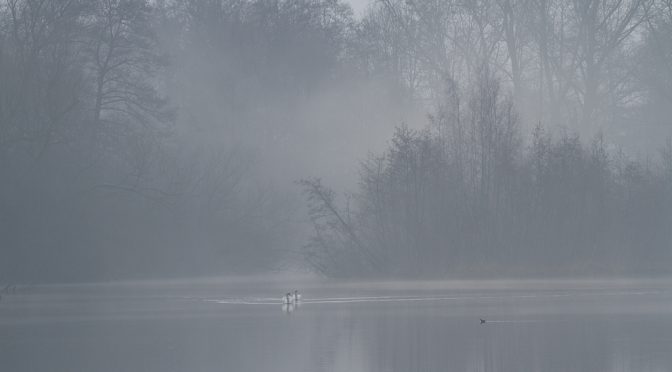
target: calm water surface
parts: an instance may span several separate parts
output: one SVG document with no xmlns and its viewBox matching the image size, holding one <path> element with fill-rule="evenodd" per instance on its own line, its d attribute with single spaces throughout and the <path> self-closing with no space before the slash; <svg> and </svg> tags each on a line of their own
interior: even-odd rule
<svg viewBox="0 0 672 372">
<path fill-rule="evenodd" d="M 336 283 L 319 280 L 257 279 L 224 279 L 19 288 L 16 294 L 4 295 L 0 301 L 0 370 L 8 371 L 431 371 L 672 371 L 672 283 L 668 281 L 483 281 Z M 280 295 L 295 287 L 303 292 L 304 299 L 299 306 L 281 306 Z M 481 326 L 479 318 L 487 319 Z"/>
</svg>

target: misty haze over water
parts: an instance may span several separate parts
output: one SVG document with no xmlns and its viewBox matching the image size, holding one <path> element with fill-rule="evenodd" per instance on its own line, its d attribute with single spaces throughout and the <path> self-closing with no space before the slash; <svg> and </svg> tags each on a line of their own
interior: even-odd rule
<svg viewBox="0 0 672 372">
<path fill-rule="evenodd" d="M 335 277 L 478 277 L 657 276 L 669 274 L 672 218 L 671 68 L 672 12 L 668 1 L 583 1 L 496 0 L 477 3 L 457 1 L 358 1 L 355 13 L 347 2 L 331 0 L 235 1 L 64 1 L 10 0 L 0 4 L 0 174 L 0 234 L 2 283 L 75 282 L 261 273 L 272 271 L 308 271 Z"/>
<path fill-rule="evenodd" d="M 1 361 L 12 370 L 257 370 L 296 368 L 306 370 L 672 370 L 666 350 L 672 319 L 668 278 L 672 273 L 672 8 L 671 0 L 183 0 L 0 0 L 0 325 Z M 295 290 L 306 293 L 302 303 L 283 294 Z"/>
</svg>

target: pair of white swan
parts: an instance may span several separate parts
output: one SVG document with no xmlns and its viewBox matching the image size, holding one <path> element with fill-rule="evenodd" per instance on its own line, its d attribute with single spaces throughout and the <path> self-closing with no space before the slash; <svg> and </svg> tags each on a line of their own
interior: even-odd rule
<svg viewBox="0 0 672 372">
<path fill-rule="evenodd" d="M 301 297 L 301 296 L 296 289 L 293 294 L 290 292 L 286 293 L 283 297 L 283 299 L 282 299 L 284 304 L 292 304 L 300 301 Z"/>
</svg>

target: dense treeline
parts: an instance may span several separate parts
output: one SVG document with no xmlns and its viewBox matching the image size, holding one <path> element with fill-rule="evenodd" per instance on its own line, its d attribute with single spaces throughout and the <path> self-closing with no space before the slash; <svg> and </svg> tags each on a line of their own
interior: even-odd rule
<svg viewBox="0 0 672 372">
<path fill-rule="evenodd" d="M 132 252 L 136 245 L 127 246 L 124 238 L 133 232 L 108 235 L 111 230 L 129 227 L 123 224 L 108 227 L 107 222 L 134 215 L 143 207 L 136 205 L 135 195 L 146 194 L 147 198 L 161 196 L 145 178 L 149 178 L 152 154 L 158 149 L 158 144 L 173 115 L 152 82 L 161 70 L 160 58 L 149 20 L 152 10 L 143 2 L 73 1 L 24 1 L 10 0 L 0 4 L 0 175 L 0 245 L 2 249 L 2 276 L 9 279 L 34 280 L 58 274 L 61 280 L 79 277 L 95 277 L 105 269 L 100 266 L 103 252 L 109 248 L 111 257 L 121 257 L 113 251 Z"/>
<path fill-rule="evenodd" d="M 202 126 L 237 123 L 241 128 L 250 123 L 243 117 L 256 111 L 267 98 L 258 98 L 261 103 L 249 109 L 241 107 L 253 95 L 269 87 L 269 80 L 286 77 L 286 71 L 270 71 L 268 67 L 285 66 L 301 71 L 293 59 L 281 65 L 276 57 L 285 52 L 285 46 L 275 45 L 279 51 L 269 49 L 274 40 L 261 41 L 268 55 L 262 58 L 253 51 L 226 66 L 231 50 L 248 49 L 248 40 L 258 40 L 260 34 L 279 36 L 274 30 L 264 30 L 260 21 L 230 14 L 233 8 L 214 11 L 215 2 L 181 1 L 167 4 L 136 0 L 65 1 L 35 0 L 9 0 L 0 2 L 0 242 L 0 276 L 5 280 L 97 280 L 128 277 L 190 275 L 273 268 L 283 253 L 292 230 L 287 227 L 285 196 L 276 197 L 266 184 L 253 176 L 254 151 L 229 138 L 232 131 L 216 133 L 229 141 L 207 141 L 214 133 L 198 134 Z M 210 96 L 209 100 L 192 103 L 183 95 L 182 81 L 192 82 L 197 61 L 219 67 L 220 73 L 205 71 L 209 80 L 222 81 L 221 86 L 204 85 L 198 89 L 218 89 L 200 94 L 198 98 Z M 228 95 L 250 86 L 242 80 L 262 77 L 262 73 L 242 75 L 242 68 L 257 69 L 270 76 L 251 95 Z M 272 15 L 263 8 L 248 14 L 250 8 L 264 6 L 265 2 L 245 3 L 245 17 Z M 284 9 L 280 15 L 289 21 L 302 9 Z M 196 104 L 229 109 L 213 113 Z M 299 43 L 295 29 L 287 42 Z M 251 66 L 249 61 L 263 62 L 265 66 Z M 295 77 L 310 81 L 312 75 Z M 190 55 L 195 61 L 183 62 Z M 324 41 L 311 33 L 318 43 Z"/>
<path fill-rule="evenodd" d="M 344 116 L 326 115 L 346 111 L 362 120 L 379 117 L 386 100 L 350 111 L 331 103 L 348 93 L 351 104 L 362 105 L 350 88 L 356 83 L 347 52 L 357 25 L 349 6 L 334 0 L 249 1 L 43 0 L 1 0 L 0 5 L 0 258 L 0 280 L 99 280 L 130 277 L 199 275 L 284 268 L 292 247 L 300 246 L 299 200 L 292 182 L 307 170 L 337 159 L 333 156 L 303 158 L 304 151 L 330 148 L 339 152 L 339 143 L 331 140 Z M 356 128 L 363 123 L 348 120 Z"/>
<path fill-rule="evenodd" d="M 335 193 L 316 179 L 301 181 L 308 199 L 315 232 L 304 253 L 307 260 L 318 271 L 331 276 L 370 275 L 394 276 L 499 275 L 606 275 L 643 273 L 656 274 L 669 273 L 672 260 L 672 144 L 668 142 L 655 161 L 636 162 L 619 153 L 610 155 L 601 136 L 597 136 L 586 146 L 576 136 L 565 133 L 553 138 L 542 125 L 535 128 L 526 147 L 511 101 L 504 98 L 496 81 L 485 76 L 472 93 L 464 110 L 439 112 L 423 130 L 412 130 L 405 126 L 397 128 L 387 150 L 381 156 L 371 156 L 361 164 L 358 190 L 339 203 Z"/>
<path fill-rule="evenodd" d="M 382 0 L 361 20 L 359 45 L 365 52 L 369 69 L 378 73 L 389 73 L 409 95 L 437 102 L 448 83 L 467 88 L 478 82 L 481 66 L 485 63 L 513 95 L 514 100 L 528 129 L 540 121 L 553 126 L 563 125 L 582 135 L 592 136 L 603 130 L 626 133 L 632 141 L 647 141 L 632 129 L 632 121 L 649 124 L 649 131 L 660 130 L 656 125 L 668 125 L 660 119 L 669 116 L 670 83 L 672 75 L 669 60 L 671 49 L 669 41 L 672 22 L 672 3 L 668 0 L 605 0 L 570 1 L 556 0 L 424 1 Z"/>
<path fill-rule="evenodd" d="M 431 1 L 377 0 L 358 18 L 343 0 L 0 0 L 0 280 L 85 280 L 145 276 L 171 276 L 272 269 L 309 262 L 327 273 L 345 275 L 345 265 L 353 272 L 414 272 L 431 256 L 437 271 L 512 260 L 505 250 L 575 263 L 567 246 L 604 253 L 607 238 L 618 241 L 624 263 L 636 239 L 650 238 L 646 248 L 663 255 L 658 216 L 667 216 L 662 166 L 657 160 L 636 162 L 614 152 L 614 142 L 634 149 L 669 135 L 672 97 L 672 3 L 668 0 L 596 0 L 573 2 L 550 0 Z M 296 261 L 294 253 L 308 234 L 294 180 L 316 173 L 341 188 L 355 181 L 350 168 L 370 150 L 379 151 L 398 122 L 418 129 L 424 112 L 435 112 L 429 130 L 399 129 L 386 156 L 366 160 L 361 171 L 361 190 L 351 196 L 352 209 L 331 203 L 313 205 L 313 214 L 330 205 L 332 214 L 344 207 L 342 219 L 318 225 L 318 239 L 334 240 Z M 587 146 L 572 135 L 548 137 L 561 126 L 598 142 Z M 552 224 L 578 206 L 588 208 L 568 226 Z M 361 258 L 335 246 L 357 245 Z M 575 189 L 573 205 L 557 195 Z M 539 121 L 545 125 L 532 136 L 527 135 Z M 335 196 L 318 186 L 325 198 L 322 202 Z M 533 148 L 547 155 L 533 158 Z M 343 264 L 355 256 L 359 263 Z"/>
</svg>

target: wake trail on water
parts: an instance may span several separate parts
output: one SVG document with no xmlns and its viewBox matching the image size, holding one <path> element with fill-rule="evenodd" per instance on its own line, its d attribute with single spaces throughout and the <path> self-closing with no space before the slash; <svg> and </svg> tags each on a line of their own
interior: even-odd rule
<svg viewBox="0 0 672 372">
<path fill-rule="evenodd" d="M 551 298 L 574 297 L 594 297 L 661 294 L 661 291 L 619 291 L 603 293 L 598 292 L 586 293 L 553 293 L 537 294 L 515 295 L 488 295 L 466 296 L 375 296 L 349 297 L 327 297 L 302 299 L 298 303 L 302 305 L 319 304 L 367 303 L 404 302 L 418 302 L 441 301 L 478 300 L 497 300 L 520 299 L 536 299 Z M 283 299 L 271 297 L 263 297 L 261 298 L 236 298 L 214 299 L 201 299 L 202 301 L 220 304 L 241 305 L 277 305 L 283 303 Z"/>
<path fill-rule="evenodd" d="M 549 323 L 549 321 L 547 320 L 487 320 L 485 324 L 497 323 L 498 324 L 511 324 L 530 323 Z"/>
</svg>

